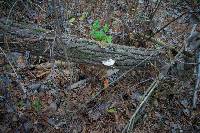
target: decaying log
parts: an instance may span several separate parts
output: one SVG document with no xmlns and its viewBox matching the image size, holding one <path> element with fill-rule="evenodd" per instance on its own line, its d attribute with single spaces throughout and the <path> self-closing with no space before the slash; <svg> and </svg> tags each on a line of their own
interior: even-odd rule
<svg viewBox="0 0 200 133">
<path fill-rule="evenodd" d="M 98 64 L 102 64 L 102 61 L 110 59 L 110 58 L 116 61 L 114 65 L 116 68 L 130 67 L 138 65 L 143 66 L 150 62 L 158 62 L 162 60 L 161 55 L 163 52 L 162 50 L 148 49 L 141 48 L 137 48 L 116 44 L 108 44 L 105 48 L 101 48 L 102 43 L 91 40 L 74 37 L 67 35 L 63 35 L 61 38 L 63 45 L 61 48 L 59 44 L 54 43 L 54 58 L 65 59 L 64 57 L 63 47 L 66 49 L 68 57 L 72 62 Z M 49 46 L 52 45 L 55 38 L 54 32 L 45 29 L 37 26 L 33 24 L 29 25 L 30 24 L 22 24 L 14 22 L 10 20 L 6 21 L 2 18 L 0 21 L 0 30 L 3 32 L 0 34 L 1 42 L 1 46 L 6 49 L 5 39 L 3 43 L 3 38 L 7 36 L 7 41 L 10 49 L 24 50 L 28 50 L 34 55 L 43 55 L 48 56 L 50 52 L 43 52 L 48 50 Z"/>
</svg>

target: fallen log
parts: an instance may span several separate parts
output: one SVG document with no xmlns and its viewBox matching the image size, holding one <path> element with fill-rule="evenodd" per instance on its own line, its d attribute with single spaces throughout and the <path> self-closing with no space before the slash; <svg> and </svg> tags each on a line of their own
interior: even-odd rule
<svg viewBox="0 0 200 133">
<path fill-rule="evenodd" d="M 59 37 L 62 42 L 63 46 L 61 47 L 57 44 L 55 44 L 55 38 L 54 31 L 50 31 L 33 24 L 22 24 L 14 22 L 10 20 L 6 20 L 2 18 L 0 21 L 0 29 L 2 32 L 0 35 L 1 41 L 1 45 L 5 50 L 7 46 L 12 50 L 17 50 L 22 51 L 26 50 L 30 51 L 34 55 L 45 56 L 49 57 L 49 52 L 46 52 L 49 50 L 50 46 L 54 45 L 54 57 L 58 59 L 65 59 L 65 54 L 63 48 L 67 51 L 68 58 L 71 62 L 84 63 L 89 63 L 97 65 L 102 64 L 102 60 L 103 61 L 110 59 L 116 60 L 114 66 L 117 68 L 123 68 L 132 67 L 137 65 L 139 66 L 143 66 L 151 62 L 161 62 L 162 60 L 161 55 L 165 52 L 162 50 L 152 49 L 138 48 L 127 46 L 116 44 L 105 44 L 92 40 L 85 39 L 67 35 L 62 35 L 62 37 Z M 107 45 L 103 48 L 102 45 Z M 8 46 L 4 43 L 7 42 Z M 6 42 L 5 38 L 6 36 Z"/>
</svg>

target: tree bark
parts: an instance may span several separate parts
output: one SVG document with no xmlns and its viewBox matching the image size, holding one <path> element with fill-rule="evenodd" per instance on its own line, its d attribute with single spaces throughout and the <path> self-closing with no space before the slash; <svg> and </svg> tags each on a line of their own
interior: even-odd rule
<svg viewBox="0 0 200 133">
<path fill-rule="evenodd" d="M 65 48 L 67 52 L 68 57 L 70 61 L 80 63 L 90 63 L 98 65 L 103 63 L 101 62 L 110 58 L 116 61 L 114 65 L 117 68 L 124 68 L 136 66 L 144 66 L 150 62 L 162 62 L 162 54 L 165 52 L 161 50 L 138 48 L 132 47 L 116 44 L 105 44 L 93 40 L 78 38 L 74 36 L 62 35 L 61 40 L 64 46 L 60 47 L 59 43 L 55 43 L 55 38 L 54 31 L 50 31 L 33 24 L 22 24 L 13 22 L 10 20 L 6 21 L 3 17 L 0 21 L 0 29 L 2 32 L 0 35 L 0 39 L 2 40 L 1 45 L 4 49 L 8 49 L 20 51 L 28 50 L 34 55 L 46 56 L 49 57 L 49 52 L 47 52 L 49 47 L 54 45 L 54 57 L 57 59 L 65 59 L 65 55 L 62 48 Z M 6 36 L 6 41 L 4 40 Z M 7 46 L 5 42 L 9 45 Z"/>
</svg>

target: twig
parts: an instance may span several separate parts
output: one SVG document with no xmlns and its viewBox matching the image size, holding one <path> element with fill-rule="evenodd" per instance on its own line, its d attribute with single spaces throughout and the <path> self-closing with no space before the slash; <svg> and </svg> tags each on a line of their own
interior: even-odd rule
<svg viewBox="0 0 200 133">
<path fill-rule="evenodd" d="M 180 18 L 188 12 L 185 12 L 183 13 L 174 19 L 169 22 L 165 25 L 159 29 L 154 33 L 146 40 L 148 40 L 152 37 L 159 33 L 160 32 L 165 28 L 170 25 L 170 24 L 174 22 Z"/>
<path fill-rule="evenodd" d="M 54 52 L 55 38 L 54 41 L 53 41 L 51 46 L 50 47 L 50 56 L 51 68 L 50 79 L 51 77 L 54 81 L 55 79 L 55 68 L 56 64 L 55 63 Z"/>
<path fill-rule="evenodd" d="M 63 49 L 65 58 L 67 61 L 68 69 L 70 72 L 70 87 L 72 83 L 72 78 L 73 72 L 72 74 L 73 70 L 72 72 L 71 67 L 69 60 L 68 54 L 66 48 L 64 46 L 63 42 L 61 38 L 61 29 L 59 21 L 59 17 L 60 9 L 59 11 L 55 8 L 59 5 L 57 5 L 58 3 L 54 0 L 53 0 L 53 4 L 56 18 L 55 24 L 56 30 L 55 30 L 57 35 L 56 38 L 56 43 Z M 70 41 L 69 39 L 68 41 Z"/>
<path fill-rule="evenodd" d="M 36 3 L 34 3 L 34 2 L 29 0 L 28 2 L 31 4 L 32 4 L 38 7 L 44 12 L 46 13 L 46 12 L 41 6 Z"/>
<path fill-rule="evenodd" d="M 147 102 L 149 98 L 153 93 L 156 88 L 159 84 L 162 79 L 166 76 L 168 71 L 170 67 L 171 66 L 167 64 L 167 65 L 164 66 L 163 69 L 159 75 L 150 86 L 147 90 L 143 96 L 143 99 L 140 104 L 137 108 L 136 110 L 129 121 L 129 122 L 125 127 L 122 132 L 125 133 L 125 132 L 130 133 L 133 127 L 133 126 L 136 122 L 137 121 L 136 118 L 141 109 L 144 107 L 145 103 L 147 103 Z"/>
<path fill-rule="evenodd" d="M 144 108 L 145 102 L 146 104 L 149 98 L 153 93 L 155 89 L 163 78 L 167 75 L 167 73 L 172 65 L 173 65 L 182 52 L 183 52 L 184 48 L 185 47 L 182 47 L 178 54 L 175 57 L 171 62 L 170 64 L 165 65 L 161 71 L 161 72 L 156 80 L 154 80 L 154 81 L 151 85 L 147 90 L 143 96 L 143 99 L 139 105 L 129 121 L 129 122 L 125 127 L 122 132 L 125 133 L 125 132 L 130 133 L 136 121 L 136 117 L 142 108 L 143 106 Z"/>
<path fill-rule="evenodd" d="M 193 108 L 196 109 L 196 105 L 198 97 L 198 92 L 200 88 L 200 64 L 198 64 L 197 69 L 197 79 L 194 91 L 193 100 Z M 200 62 L 200 51 L 196 54 L 199 54 L 197 55 L 198 59 L 198 62 Z"/>
<path fill-rule="evenodd" d="M 136 35 L 143 38 L 148 40 L 154 43 L 155 44 L 159 45 L 160 46 L 166 47 L 167 48 L 174 49 L 174 46 L 168 46 L 167 44 L 160 40 L 156 38 L 140 33 L 135 34 L 137 33 L 133 33 Z"/>
<path fill-rule="evenodd" d="M 139 85 L 149 81 L 154 80 L 154 78 L 148 78 L 150 79 L 143 80 L 136 84 L 132 87 L 130 88 L 134 88 Z"/>
<path fill-rule="evenodd" d="M 200 80 L 200 63 L 199 65 L 200 59 L 200 47 L 199 49 L 197 45 L 197 47 L 195 51 L 197 52 L 195 52 L 196 54 L 196 63 L 198 64 L 197 66 L 197 70 L 196 68 L 197 72 L 197 79 L 196 84 L 194 89 L 193 100 L 193 109 L 196 109 L 196 106 L 198 97 L 198 93 L 200 86 L 199 88 Z M 194 36 L 196 36 L 196 30 L 197 24 L 193 24 L 193 26 L 188 40 Z M 199 45 L 198 38 L 197 39 L 193 40 L 195 39 L 192 39 L 191 43 L 189 40 L 187 46 L 190 45 L 194 45 L 194 48 L 197 44 L 198 46 Z"/>
<path fill-rule="evenodd" d="M 16 0 L 12 6 L 6 19 L 6 23 L 5 23 L 7 27 L 8 25 L 8 21 L 10 17 L 12 11 L 16 4 L 17 4 L 18 0 Z M 8 51 L 9 50 L 9 46 L 7 41 L 6 34 L 4 36 L 4 43 L 6 43 L 7 47 Z"/>
<path fill-rule="evenodd" d="M 154 81 L 148 89 L 144 95 L 144 98 L 140 104 L 137 108 L 136 110 L 129 121 L 129 124 L 124 128 L 123 133 L 125 132 L 130 133 L 132 129 L 134 124 L 136 121 L 136 117 L 140 111 L 141 109 L 148 100 L 150 96 L 151 96 L 155 89 L 158 85 L 162 79 L 163 77 L 164 76 L 160 76 L 155 80 Z"/>
<path fill-rule="evenodd" d="M 150 16 L 150 20 L 152 21 L 154 16 L 155 16 L 155 15 L 161 4 L 162 0 L 157 0 L 156 5 L 157 6 L 153 9 L 155 9 Z"/>
<path fill-rule="evenodd" d="M 12 7 L 11 8 L 7 17 L 6 22 L 6 26 L 8 23 L 8 21 L 10 17 L 12 11 L 15 6 L 19 0 L 16 0 Z"/>
<path fill-rule="evenodd" d="M 3 54 L 7 60 L 13 71 L 16 76 L 17 79 L 16 80 L 19 84 L 21 89 L 22 89 L 26 97 L 26 90 L 23 85 L 19 80 L 19 77 L 16 71 L 16 70 L 10 61 L 7 57 L 7 56 L 3 49 L 0 47 L 0 49 Z"/>
</svg>

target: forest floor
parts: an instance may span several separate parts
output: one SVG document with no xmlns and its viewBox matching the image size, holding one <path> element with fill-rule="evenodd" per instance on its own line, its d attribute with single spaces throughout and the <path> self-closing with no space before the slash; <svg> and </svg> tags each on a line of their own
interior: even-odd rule
<svg viewBox="0 0 200 133">
<path fill-rule="evenodd" d="M 4 133 L 11 132 L 62 132 L 77 133 L 82 132 L 89 133 L 117 133 L 122 132 L 141 101 L 143 95 L 159 73 L 159 68 L 152 63 L 146 66 L 146 68 L 135 68 L 114 84 L 108 87 L 105 79 L 105 73 L 112 71 L 118 71 L 113 76 L 121 76 L 126 70 L 109 69 L 98 65 L 69 63 L 57 60 L 52 63 L 52 59 L 48 59 L 29 55 L 27 51 L 23 53 L 16 51 L 9 52 L 8 50 L 4 49 L 0 51 L 0 132 Z M 64 14 L 67 18 L 63 32 L 77 37 L 91 39 L 91 26 L 95 20 L 99 20 L 101 26 L 109 24 L 109 33 L 112 37 L 112 42 L 117 44 L 126 45 L 132 47 L 157 48 L 153 43 L 143 39 L 133 36 L 133 32 L 151 35 L 169 23 L 171 23 L 154 36 L 167 45 L 180 49 L 184 46 L 191 30 L 191 26 L 188 20 L 189 18 L 187 14 L 175 19 L 177 17 L 184 13 L 184 9 L 177 6 L 177 3 L 169 2 L 161 2 L 156 10 L 156 2 L 139 0 L 138 6 L 135 1 L 123 0 L 118 1 L 114 0 L 107 1 L 107 0 L 90 1 L 86 0 L 71 0 L 66 3 L 66 7 Z M 151 96 L 145 107 L 141 110 L 132 131 L 138 133 L 165 132 L 180 133 L 200 132 L 200 107 L 193 111 L 192 107 L 193 89 L 195 85 L 195 75 L 192 73 L 180 75 L 169 74 L 158 86 L 153 96 Z M 2 17 L 7 17 L 16 22 L 32 23 L 50 30 L 54 29 L 54 19 L 51 15 L 51 9 L 47 8 L 47 3 L 44 1 L 37 1 L 29 3 L 17 2 L 19 3 L 1 1 L 1 7 Z M 95 99 L 91 100 L 103 87 L 104 89 Z M 149 19 L 149 15 L 153 15 L 153 19 Z M 173 23 L 169 22 L 176 19 Z"/>
</svg>

